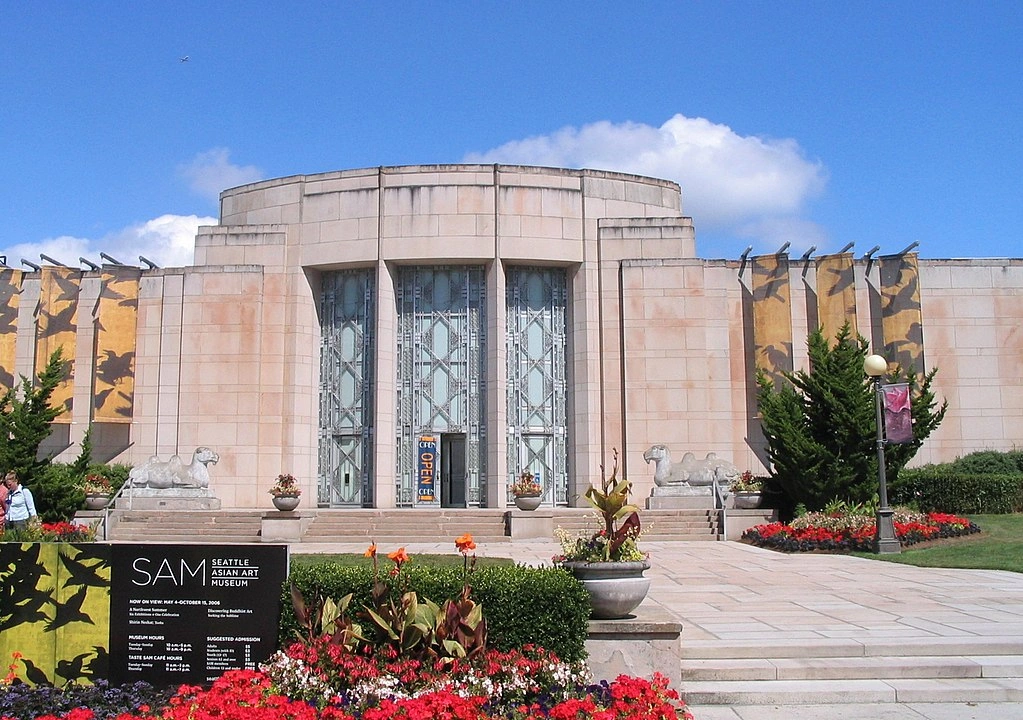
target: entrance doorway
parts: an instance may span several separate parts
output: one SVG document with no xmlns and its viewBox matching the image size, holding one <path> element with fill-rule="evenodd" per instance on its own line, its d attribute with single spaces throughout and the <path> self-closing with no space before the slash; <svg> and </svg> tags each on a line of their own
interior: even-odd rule
<svg viewBox="0 0 1023 720">
<path fill-rule="evenodd" d="M 447 508 L 466 508 L 466 434 L 442 434 L 441 439 L 441 450 L 440 454 L 441 466 L 440 470 L 441 488 L 441 506 Z"/>
</svg>

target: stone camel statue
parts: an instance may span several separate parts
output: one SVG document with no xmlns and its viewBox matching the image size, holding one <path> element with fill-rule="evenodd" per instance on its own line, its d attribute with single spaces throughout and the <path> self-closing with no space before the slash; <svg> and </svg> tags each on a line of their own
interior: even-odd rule
<svg viewBox="0 0 1023 720">
<path fill-rule="evenodd" d="M 187 467 L 178 455 L 174 455 L 167 462 L 161 462 L 155 454 L 145 463 L 132 469 L 129 474 L 129 482 L 132 487 L 146 487 L 156 489 L 187 488 L 205 488 L 209 487 L 210 477 L 207 466 L 218 462 L 220 458 L 218 454 L 208 447 L 198 447 L 193 454 L 191 462 Z"/>
<path fill-rule="evenodd" d="M 704 460 L 697 460 L 693 452 L 686 452 L 680 462 L 672 462 L 670 452 L 665 444 L 655 444 L 645 451 L 643 457 L 647 463 L 654 462 L 654 480 L 656 485 L 661 487 L 678 485 L 699 486 L 711 486 L 715 481 L 727 487 L 740 473 L 734 464 L 718 458 L 715 452 L 709 452 Z"/>
</svg>

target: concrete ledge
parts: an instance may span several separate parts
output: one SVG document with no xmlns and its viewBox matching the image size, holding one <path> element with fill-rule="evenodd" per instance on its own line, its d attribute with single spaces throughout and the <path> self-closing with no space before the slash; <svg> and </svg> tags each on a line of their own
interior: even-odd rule
<svg viewBox="0 0 1023 720">
<path fill-rule="evenodd" d="M 771 509 L 728 509 L 726 513 L 726 540 L 739 540 L 745 530 L 758 525 L 772 523 L 776 518 L 775 511 Z"/>
<path fill-rule="evenodd" d="M 610 681 L 622 673 L 650 678 L 655 671 L 667 677 L 672 687 L 679 690 L 681 683 L 681 637 L 682 625 L 658 605 L 640 605 L 633 617 L 619 620 L 591 620 L 585 645 L 588 655 L 588 663 L 595 681 L 605 680 Z"/>
<path fill-rule="evenodd" d="M 315 516 L 308 516 L 296 511 L 268 511 L 262 516 L 260 538 L 260 542 L 300 542 Z"/>
<path fill-rule="evenodd" d="M 210 488 L 168 488 L 164 489 L 144 488 L 129 488 L 115 502 L 115 508 L 119 510 L 178 511 L 215 511 L 221 509 L 221 500 L 215 496 Z"/>
<path fill-rule="evenodd" d="M 538 538 L 549 539 L 553 537 L 554 529 L 554 511 L 549 508 L 541 508 L 531 511 L 524 511 L 516 508 L 509 510 L 506 517 L 507 533 L 512 539 L 534 539 Z"/>
</svg>

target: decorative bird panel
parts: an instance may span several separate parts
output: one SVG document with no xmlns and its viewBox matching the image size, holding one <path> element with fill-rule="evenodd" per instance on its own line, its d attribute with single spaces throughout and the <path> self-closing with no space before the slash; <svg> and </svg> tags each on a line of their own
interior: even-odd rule
<svg viewBox="0 0 1023 720">
<path fill-rule="evenodd" d="M 882 330 L 885 357 L 892 363 L 897 363 L 906 372 L 912 371 L 919 374 L 925 372 L 921 303 L 917 254 L 883 256 L 879 258 Z"/>
<path fill-rule="evenodd" d="M 72 268 L 55 266 L 44 266 L 41 270 L 39 303 L 37 310 L 36 335 L 35 374 L 42 372 L 54 351 L 61 347 L 66 364 L 66 375 L 51 397 L 51 407 L 58 408 L 63 407 L 65 411 L 55 418 L 54 423 L 70 423 L 73 395 L 74 365 L 81 272 Z"/>
<path fill-rule="evenodd" d="M 21 270 L 10 268 L 0 268 L 0 393 L 13 388 L 16 378 L 15 373 L 17 325 L 23 274 Z"/>
<path fill-rule="evenodd" d="M 95 319 L 96 339 L 95 343 L 96 351 L 94 377 L 93 420 L 99 422 L 126 423 L 131 421 L 133 410 L 139 284 L 141 271 L 134 267 L 106 266 L 103 271 L 101 288 Z"/>
<path fill-rule="evenodd" d="M 851 253 L 832 254 L 816 258 L 816 276 L 818 320 L 823 329 L 824 338 L 834 338 L 845 324 L 849 322 L 851 338 L 857 337 L 855 275 L 853 257 Z"/>
<path fill-rule="evenodd" d="M 781 254 L 753 257 L 752 264 L 753 333 L 756 366 L 765 371 L 772 380 L 780 380 L 782 373 L 793 370 L 791 304 L 788 255 Z"/>
</svg>

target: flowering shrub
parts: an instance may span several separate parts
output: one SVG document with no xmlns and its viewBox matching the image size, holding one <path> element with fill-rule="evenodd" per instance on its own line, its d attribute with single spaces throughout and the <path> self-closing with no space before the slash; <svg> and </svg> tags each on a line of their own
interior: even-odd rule
<svg viewBox="0 0 1023 720">
<path fill-rule="evenodd" d="M 779 522 L 756 526 L 743 533 L 742 540 L 754 545 L 790 552 L 827 551 L 842 552 L 859 551 L 872 552 L 876 529 L 874 516 L 857 514 L 836 516 L 826 513 L 808 513 L 787 525 Z M 903 546 L 934 539 L 963 536 L 981 531 L 978 526 L 967 519 L 948 514 L 935 513 L 923 514 L 897 509 L 893 516 L 896 535 Z"/>
<path fill-rule="evenodd" d="M 738 493 L 741 492 L 757 493 L 762 491 L 762 480 L 754 476 L 751 471 L 746 470 L 737 478 L 733 481 L 729 487 L 730 491 Z"/>
<path fill-rule="evenodd" d="M 8 525 L 0 533 L 0 541 L 9 542 L 64 542 L 73 543 L 94 541 L 96 534 L 96 526 L 70 523 L 65 521 L 50 523 L 29 522 L 24 528 L 15 528 Z"/>
<path fill-rule="evenodd" d="M 268 492 L 275 497 L 286 496 L 298 497 L 302 492 L 298 485 L 296 478 L 290 474 L 281 474 L 276 477 L 275 483 Z"/>
<path fill-rule="evenodd" d="M 534 474 L 527 470 L 522 472 L 518 479 L 511 485 L 511 492 L 515 497 L 530 496 L 537 496 L 542 495 L 543 491 L 541 484 L 536 481 Z"/>
<path fill-rule="evenodd" d="M 112 495 L 114 491 L 110 480 L 102 474 L 91 473 L 86 475 L 80 486 L 82 492 L 88 495 Z"/>
</svg>

